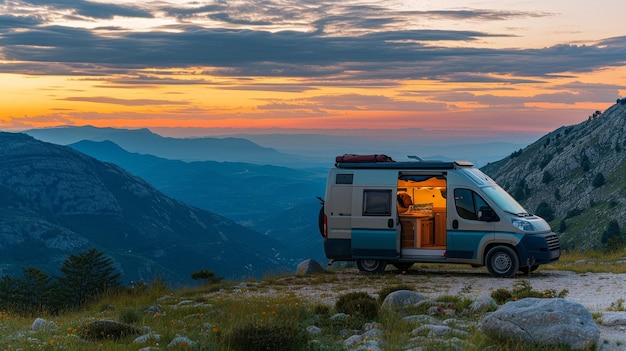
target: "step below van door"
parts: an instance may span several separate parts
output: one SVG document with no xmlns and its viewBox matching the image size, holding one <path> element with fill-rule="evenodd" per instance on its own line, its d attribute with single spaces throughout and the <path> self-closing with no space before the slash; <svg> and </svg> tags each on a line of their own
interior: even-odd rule
<svg viewBox="0 0 626 351">
<path fill-rule="evenodd" d="M 353 207 L 352 226 L 352 257 L 358 259 L 395 259 L 399 257 L 400 249 L 400 224 L 398 218 L 396 202 L 396 188 L 368 187 L 359 188 L 355 187 L 355 199 L 356 203 Z"/>
</svg>

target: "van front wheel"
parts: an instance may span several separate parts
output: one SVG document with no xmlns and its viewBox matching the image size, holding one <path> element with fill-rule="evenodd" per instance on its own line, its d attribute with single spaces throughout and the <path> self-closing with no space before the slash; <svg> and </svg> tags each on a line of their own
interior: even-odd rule
<svg viewBox="0 0 626 351">
<path fill-rule="evenodd" d="M 496 277 L 511 277 L 515 275 L 519 268 L 519 260 L 517 255 L 513 249 L 507 246 L 495 246 L 488 251 L 485 264 L 490 274 Z"/>
<path fill-rule="evenodd" d="M 369 274 L 378 274 L 383 273 L 387 265 L 385 260 L 365 259 L 357 259 L 356 264 L 359 271 Z"/>
</svg>

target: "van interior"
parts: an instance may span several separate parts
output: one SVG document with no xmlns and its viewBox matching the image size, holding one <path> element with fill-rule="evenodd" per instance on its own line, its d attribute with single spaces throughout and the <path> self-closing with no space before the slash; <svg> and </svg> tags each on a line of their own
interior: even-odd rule
<svg viewBox="0 0 626 351">
<path fill-rule="evenodd" d="M 401 226 L 401 249 L 445 249 L 446 245 L 446 179 L 443 175 L 400 174 L 398 181 L 397 203 Z"/>
</svg>

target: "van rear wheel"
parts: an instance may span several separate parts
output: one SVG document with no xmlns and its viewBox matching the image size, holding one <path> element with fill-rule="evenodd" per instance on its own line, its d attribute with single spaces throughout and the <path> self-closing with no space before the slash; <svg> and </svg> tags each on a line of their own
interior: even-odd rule
<svg viewBox="0 0 626 351">
<path fill-rule="evenodd" d="M 519 268 L 519 260 L 517 255 L 513 249 L 507 246 L 495 246 L 489 250 L 486 256 L 485 264 L 490 274 L 496 277 L 511 277 L 515 275 Z"/>
<path fill-rule="evenodd" d="M 365 259 L 357 259 L 356 264 L 359 271 L 369 274 L 378 274 L 383 273 L 385 269 L 387 264 L 385 260 Z"/>
</svg>

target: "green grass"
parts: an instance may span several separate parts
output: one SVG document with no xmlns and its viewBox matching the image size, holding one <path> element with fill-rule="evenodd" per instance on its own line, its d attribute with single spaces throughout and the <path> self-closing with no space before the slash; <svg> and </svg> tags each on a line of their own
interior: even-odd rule
<svg viewBox="0 0 626 351">
<path fill-rule="evenodd" d="M 37 316 L 24 317 L 7 312 L 0 312 L 0 350 L 63 350 L 67 351 L 98 350 L 137 350 L 148 347 L 161 350 L 197 350 L 222 351 L 255 350 L 253 345 L 291 342 L 288 350 L 343 350 L 343 330 L 360 329 L 365 321 L 354 316 L 344 320 L 331 320 L 337 311 L 333 302 L 338 294 L 375 289 L 377 294 L 407 287 L 398 274 L 368 275 L 355 275 L 344 281 L 339 273 L 326 273 L 308 276 L 279 275 L 265 277 L 259 281 L 231 282 L 172 290 L 159 283 L 132 289 L 122 294 L 106 296 L 80 310 L 64 313 L 57 316 L 44 314 L 40 316 L 51 323 L 49 327 L 33 331 L 31 325 Z M 427 283 L 436 270 L 445 269 L 446 274 L 454 275 L 453 270 L 479 270 L 463 265 L 418 264 L 411 269 L 419 271 L 419 282 L 412 286 L 421 294 L 442 293 L 436 300 L 445 307 L 453 306 L 459 309 L 454 318 L 474 323 L 467 330 L 469 335 L 463 348 L 467 350 L 560 350 L 560 348 L 541 348 L 525 345 L 513 345 L 489 339 L 477 329 L 476 323 L 483 315 L 463 314 L 471 302 L 463 293 L 456 295 L 446 294 L 446 284 L 435 286 Z M 558 262 L 540 267 L 541 270 L 566 270 L 580 273 L 591 272 L 626 273 L 626 265 L 613 264 L 626 256 L 626 251 L 609 255 L 599 252 L 578 253 L 565 251 Z M 152 338 L 144 343 L 133 343 L 136 335 L 117 340 L 108 339 L 88 341 L 80 339 L 81 331 L 92 321 L 109 319 L 131 324 L 160 335 L 160 339 Z M 382 324 L 384 349 L 391 351 L 406 349 L 416 325 L 403 321 L 396 313 L 382 312 L 373 321 Z M 446 350 L 450 348 L 451 337 L 425 338 L 422 346 L 424 350 Z M 319 293 L 316 299 L 308 299 L 294 292 L 324 284 L 333 284 L 332 291 Z M 196 345 L 181 344 L 172 348 L 166 347 L 176 336 L 186 336 Z M 311 325 L 321 327 L 321 333 L 313 335 L 302 332 Z M 623 299 L 612 304 L 613 310 L 625 310 Z M 450 316 L 431 316 L 443 320 Z M 417 312 L 428 313 L 426 308 Z M 148 313 L 150 307 L 158 309 Z"/>
<path fill-rule="evenodd" d="M 626 264 L 614 264 L 618 261 L 626 261 L 626 248 L 618 252 L 608 253 L 601 251 L 588 251 L 583 253 L 576 251 L 563 251 L 558 262 L 540 266 L 541 270 L 558 270 L 571 271 L 577 273 L 603 273 L 626 273 Z"/>
</svg>

